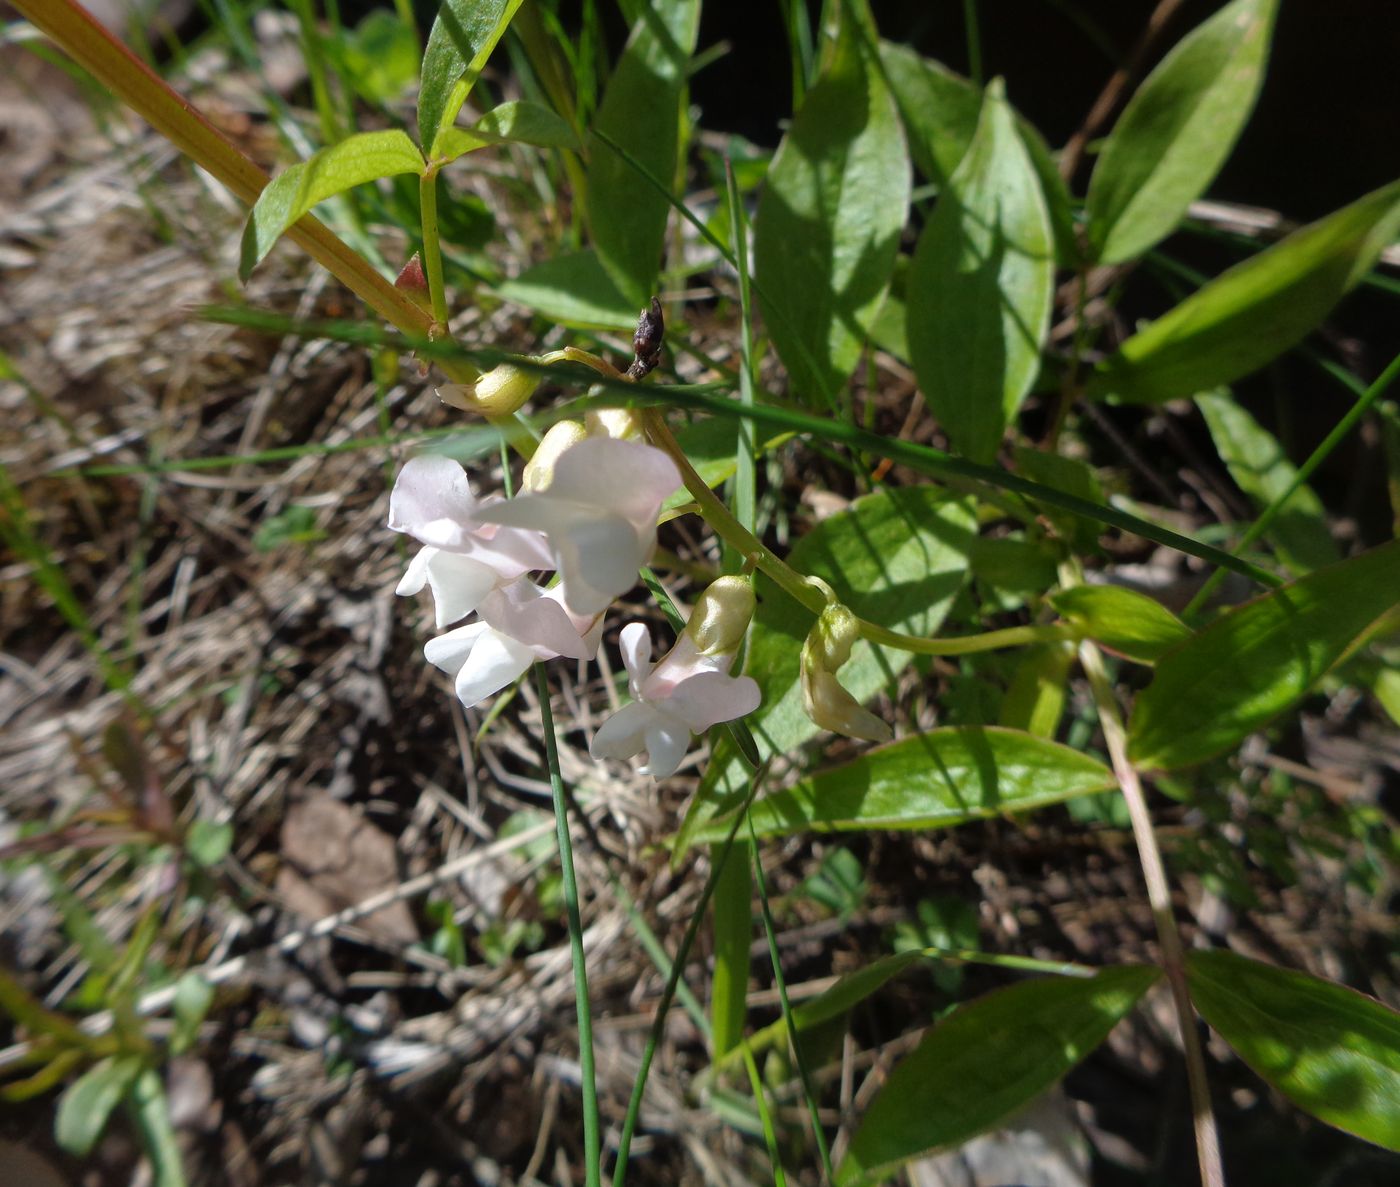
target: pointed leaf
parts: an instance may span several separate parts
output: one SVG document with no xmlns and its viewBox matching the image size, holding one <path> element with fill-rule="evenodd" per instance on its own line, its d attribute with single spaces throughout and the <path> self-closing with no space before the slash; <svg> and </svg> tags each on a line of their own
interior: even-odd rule
<svg viewBox="0 0 1400 1187">
<path fill-rule="evenodd" d="M 1129 726 L 1129 756 L 1136 766 L 1168 770 L 1202 761 L 1226 750 L 1297 702 L 1330 670 L 1363 642 L 1376 623 L 1396 607 L 1400 581 L 1400 541 L 1393 542 L 1321 570 L 1232 610 L 1161 659 L 1153 681 L 1138 698 Z"/>
<path fill-rule="evenodd" d="M 570 327 L 589 329 L 632 330 L 637 322 L 637 306 L 623 295 L 593 251 L 558 254 L 498 286 L 497 292 L 504 298 L 535 310 L 547 317 Z"/>
<path fill-rule="evenodd" d="M 1155 663 L 1164 654 L 1191 637 L 1192 632 L 1179 618 L 1150 597 L 1126 588 L 1110 585 L 1081 585 L 1055 593 L 1050 600 L 1057 612 L 1083 631 L 1085 635 L 1115 652 L 1143 663 Z"/>
<path fill-rule="evenodd" d="M 446 129 L 451 127 L 484 65 L 523 0 L 442 0 L 428 39 L 423 59 L 418 106 L 419 139 L 430 158 L 439 155 L 438 137 Z"/>
<path fill-rule="evenodd" d="M 877 69 L 870 66 L 853 40 L 839 47 L 831 64 L 808 93 L 774 158 L 757 209 L 754 236 L 754 266 L 764 320 L 796 391 L 820 407 L 835 407 L 838 393 L 851 374 L 889 284 L 906 215 L 911 182 L 908 156 L 894 103 Z"/>
<path fill-rule="evenodd" d="M 821 772 L 756 802 L 749 811 L 753 827 L 760 838 L 812 832 L 943 828 L 1010 813 L 1028 811 L 1084 795 L 1106 791 L 1116 786 L 1111 770 L 1096 760 L 1072 749 L 1020 731 L 993 727 L 942 727 L 868 751 L 852 761 Z M 708 822 L 695 839 L 713 841 L 728 835 L 729 818 L 721 817 Z"/>
<path fill-rule="evenodd" d="M 501 104 L 487 112 L 474 124 L 472 130 L 481 135 L 494 137 L 500 140 L 521 143 L 544 148 L 577 149 L 581 146 L 578 137 L 567 121 L 550 109 L 540 104 L 525 100 L 513 100 Z"/>
<path fill-rule="evenodd" d="M 835 1175 L 837 1187 L 878 1183 L 914 1157 L 959 1143 L 1009 1118 L 1054 1084 L 1098 1046 L 1160 975 L 1155 967 L 1121 966 L 1102 970 L 1092 978 L 1034 979 L 997 991 L 966 1004 L 931 1029 L 917 1048 L 896 1067 L 863 1118 Z"/>
<path fill-rule="evenodd" d="M 1091 177 L 1086 204 L 1089 235 L 1101 264 L 1119 263 L 1142 254 L 1176 228 L 1191 202 L 1203 194 L 1230 153 L 1252 111 L 1262 83 L 1278 0 L 1234 0 L 1178 43 L 1138 89 L 1109 136 Z"/>
<path fill-rule="evenodd" d="M 1400 228 L 1400 182 L 1395 182 L 1312 224 L 1225 272 L 1129 339 L 1094 375 L 1085 389 L 1090 396 L 1112 396 L 1128 402 L 1158 403 L 1210 390 L 1253 371 L 1293 346 L 1324 319 L 1338 300 L 1364 276 Z"/>
<path fill-rule="evenodd" d="M 1274 436 L 1268 432 L 1226 391 L 1198 395 L 1195 402 L 1204 417 L 1217 450 L 1235 482 L 1260 511 L 1287 491 L 1297 472 Z M 1325 508 L 1310 486 L 1299 486 L 1279 513 L 1266 534 L 1274 542 L 1281 560 L 1296 574 L 1338 562 L 1340 553 L 1327 525 Z"/>
<path fill-rule="evenodd" d="M 1332 1125 L 1392 1151 L 1400 1151 L 1400 1015 L 1378 1001 L 1330 981 L 1260 963 L 1226 951 L 1194 951 L 1186 957 L 1193 1001 L 1204 1018 L 1256 1073 L 1305 1111 Z"/>
<path fill-rule="evenodd" d="M 101 1134 L 112 1111 L 127 1093 L 142 1069 L 141 1058 L 134 1056 L 112 1056 L 99 1061 L 68 1087 L 59 1100 L 55 1123 L 55 1140 L 67 1152 L 79 1157 L 87 1155 Z"/>
<path fill-rule="evenodd" d="M 628 152 L 655 179 L 668 188 L 674 184 L 687 69 L 698 35 L 700 0 L 654 0 L 639 7 L 639 16 L 607 87 L 595 118 L 595 127 Z M 593 241 L 600 260 L 633 309 L 645 305 L 655 291 L 670 205 L 629 163 L 601 141 L 591 143 L 588 176 L 588 212 Z"/>
<path fill-rule="evenodd" d="M 976 135 L 920 237 L 908 280 L 908 336 L 915 369 L 931 408 L 957 449 L 978 462 L 993 459 L 1006 427 L 1038 373 L 1040 347 L 1048 327 L 1053 286 L 1054 256 L 1048 212 L 1041 186 L 999 81 L 988 88 Z"/>
<path fill-rule="evenodd" d="M 398 174 L 422 173 L 425 161 L 407 134 L 400 130 L 356 134 L 335 145 L 320 150 L 307 160 L 289 167 L 266 186 L 251 211 L 243 233 L 240 254 L 239 276 L 244 282 L 284 232 L 321 201 L 359 185 Z"/>
</svg>

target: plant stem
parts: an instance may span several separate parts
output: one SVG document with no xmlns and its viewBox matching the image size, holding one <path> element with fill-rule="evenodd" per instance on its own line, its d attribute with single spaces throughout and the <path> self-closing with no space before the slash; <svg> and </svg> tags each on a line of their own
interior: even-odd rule
<svg viewBox="0 0 1400 1187">
<path fill-rule="evenodd" d="M 814 614 L 820 614 L 830 600 L 820 587 L 792 567 L 754 536 L 734 515 L 691 466 L 682 449 L 656 409 L 647 409 L 642 413 L 648 434 L 654 443 L 670 455 L 679 468 L 684 483 L 709 526 L 744 559 L 763 571 L 773 582 Z M 909 635 L 860 619 L 860 634 L 870 642 L 926 655 L 959 655 L 1044 642 L 1079 638 L 1069 627 L 1050 625 L 1016 627 L 970 636 L 950 638 L 928 638 Z"/>
<path fill-rule="evenodd" d="M 579 1038 L 579 1062 L 584 1115 L 585 1187 L 599 1187 L 601 1146 L 591 1015 L 578 891 L 566 808 L 565 793 L 560 767 L 545 664 L 539 662 L 535 666 L 537 687 L 556 823 L 556 829 L 576 996 L 576 1009 Z"/>
<path fill-rule="evenodd" d="M 445 292 L 437 213 L 437 167 L 429 166 L 420 177 L 420 214 L 424 270 L 428 286 L 433 320 L 445 333 L 449 318 Z"/>
<path fill-rule="evenodd" d="M 1126 802 L 1160 946 L 1163 963 L 1177 1015 L 1187 1072 L 1202 1187 L 1224 1187 L 1225 1182 L 1204 1059 L 1187 981 L 1183 947 L 1172 909 L 1170 889 L 1138 772 L 1128 760 L 1125 728 L 1098 647 L 1087 639 L 1080 644 L 1080 659 L 1091 686 L 1112 765 Z"/>
</svg>

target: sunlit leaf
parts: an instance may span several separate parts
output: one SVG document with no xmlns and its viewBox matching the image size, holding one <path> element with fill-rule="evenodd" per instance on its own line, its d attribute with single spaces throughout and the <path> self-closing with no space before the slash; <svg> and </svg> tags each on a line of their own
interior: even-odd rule
<svg viewBox="0 0 1400 1187">
<path fill-rule="evenodd" d="M 635 325 L 639 306 L 628 300 L 592 251 L 558 254 L 498 286 L 497 291 L 502 297 L 533 309 L 561 324 L 582 329 L 631 330 Z"/>
<path fill-rule="evenodd" d="M 449 162 L 467 153 L 502 143 L 518 143 L 544 148 L 578 149 L 578 138 L 569 124 L 554 112 L 538 104 L 523 100 L 514 100 L 502 104 L 488 112 L 469 128 L 450 127 L 444 130 L 437 139 L 435 161 Z"/>
<path fill-rule="evenodd" d="M 1210 1025 L 1266 1081 L 1307 1112 L 1332 1125 L 1391 1150 L 1400 1150 L 1400 1015 L 1378 1001 L 1340 985 L 1302 973 L 1273 967 L 1226 951 L 1194 951 L 1186 959 L 1193 1002 Z"/>
<path fill-rule="evenodd" d="M 681 99 L 698 33 L 700 0 L 652 0 L 638 9 L 640 15 L 607 86 L 593 126 L 621 147 L 663 185 L 670 186 L 676 174 L 681 117 Z M 626 160 L 596 138 L 590 146 L 588 177 L 588 211 L 593 243 L 602 263 L 635 312 L 655 292 L 670 205 Z"/>
<path fill-rule="evenodd" d="M 942 828 L 1014 812 L 1023 812 L 1116 787 L 1112 771 L 1090 756 L 1024 732 L 996 727 L 953 726 L 935 729 L 870 750 L 851 761 L 820 772 L 756 802 L 749 811 L 754 830 L 761 837 L 833 831 Z M 716 840 L 727 834 L 728 822 L 721 816 L 707 824 L 696 840 Z"/>
<path fill-rule="evenodd" d="M 1180 41 L 1137 90 L 1110 134 L 1091 177 L 1086 203 L 1089 235 L 1100 263 L 1116 263 L 1139 256 L 1177 227 L 1188 206 L 1206 190 L 1232 149 L 1252 111 L 1262 82 L 1278 0 L 1235 0 Z"/>
<path fill-rule="evenodd" d="M 1166 653 L 1192 636 L 1191 631 L 1183 622 L 1158 602 L 1145 595 L 1123 587 L 1110 585 L 1080 585 L 1055 593 L 1050 600 L 1056 611 L 1090 638 L 1119 654 L 1144 663 L 1154 663 Z"/>
<path fill-rule="evenodd" d="M 1112 396 L 1125 401 L 1154 403 L 1211 390 L 1253 371 L 1297 343 L 1326 317 L 1337 301 L 1363 277 L 1400 229 L 1400 182 L 1395 182 L 1308 226 L 1228 270 L 1126 341 L 1116 354 L 1102 364 L 1085 389 L 1090 396 Z"/>
<path fill-rule="evenodd" d="M 323 200 L 362 184 L 400 174 L 421 173 L 425 165 L 421 154 L 406 133 L 399 129 L 357 134 L 313 154 L 311 158 L 287 168 L 266 186 L 250 213 L 241 241 L 239 275 L 244 281 L 287 229 Z"/>
<path fill-rule="evenodd" d="M 805 98 L 776 153 L 761 196 L 755 220 L 754 267 L 765 325 L 798 393 L 822 407 L 835 407 L 838 393 L 851 374 L 890 281 L 910 193 L 910 166 L 894 103 L 877 69 L 868 63 L 853 36 L 838 46 L 831 62 Z"/>
<path fill-rule="evenodd" d="M 1396 607 L 1400 581 L 1400 541 L 1394 541 L 1336 565 L 1330 566 L 1232 610 L 1161 659 L 1151 684 L 1138 696 L 1129 725 L 1129 756 L 1137 766 L 1167 770 L 1195 763 L 1225 751 L 1290 707 L 1366 638 L 1377 622 Z"/>
<path fill-rule="evenodd" d="M 428 39 L 423 59 L 418 106 L 418 121 L 420 141 L 429 157 L 438 156 L 438 136 L 452 125 L 493 49 L 504 33 L 522 0 L 442 0 Z"/>
<path fill-rule="evenodd" d="M 1055 265 L 1049 217 L 1041 186 L 999 81 L 989 85 L 976 134 L 920 237 L 908 282 L 908 338 L 916 372 L 931 409 L 958 450 L 978 462 L 993 459 L 1006 427 L 1038 373 L 1040 347 L 1048 327 Z"/>
<path fill-rule="evenodd" d="M 1159 970 L 1139 965 L 1106 968 L 1091 978 L 1037 979 L 1021 983 L 971 1001 L 934 1026 L 913 1053 L 896 1066 L 865 1114 L 835 1175 L 836 1187 L 850 1187 L 882 1181 L 908 1160 L 961 1142 L 998 1124 L 1024 1108 L 1094 1050 L 1158 978 Z"/>
</svg>

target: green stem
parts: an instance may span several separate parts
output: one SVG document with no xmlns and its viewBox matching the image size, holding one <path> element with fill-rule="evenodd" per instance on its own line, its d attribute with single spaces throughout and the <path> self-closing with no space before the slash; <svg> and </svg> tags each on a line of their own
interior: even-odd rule
<svg viewBox="0 0 1400 1187">
<path fill-rule="evenodd" d="M 433 320 L 445 331 L 449 318 L 445 293 L 437 211 L 437 168 L 431 165 L 420 177 L 420 214 L 423 250 L 423 265 L 428 286 Z"/>
<path fill-rule="evenodd" d="M 585 1187 L 599 1187 L 601 1147 L 591 1015 L 578 891 L 556 738 L 545 665 L 540 663 L 535 665 L 537 686 L 556 823 L 556 829 L 576 996 L 580 1073 L 584 1115 Z"/>
<path fill-rule="evenodd" d="M 976 0 L 964 0 L 963 4 L 965 23 L 966 44 L 969 62 L 969 77 L 976 86 L 981 87 L 983 80 L 983 72 L 980 37 L 980 32 Z"/>
<path fill-rule="evenodd" d="M 651 440 L 672 457 L 680 471 L 683 481 L 706 521 L 721 539 L 812 613 L 819 615 L 829 602 L 828 594 L 812 580 L 800 574 L 744 527 L 690 464 L 678 442 L 656 409 L 648 409 L 642 414 Z M 926 655 L 960 655 L 1080 637 L 1068 627 L 1052 625 L 1015 627 L 971 636 L 951 638 L 927 638 L 901 633 L 860 618 L 860 634 L 870 642 Z"/>
<path fill-rule="evenodd" d="M 1244 551 L 1267 530 L 1296 493 L 1382 394 L 1386 391 L 1400 374 L 1400 355 L 1397 355 L 1374 382 L 1363 392 L 1351 408 L 1297 471 L 1285 490 L 1268 505 L 1231 551 L 1237 553 Z M 1223 579 L 1225 571 L 1217 569 L 1202 586 L 1182 613 L 1188 619 L 1198 612 Z"/>
</svg>

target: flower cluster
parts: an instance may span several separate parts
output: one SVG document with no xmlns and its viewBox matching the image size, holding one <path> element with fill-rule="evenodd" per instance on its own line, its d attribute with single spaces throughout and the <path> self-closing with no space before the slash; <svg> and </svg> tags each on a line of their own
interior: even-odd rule
<svg viewBox="0 0 1400 1187">
<path fill-rule="evenodd" d="M 404 466 L 391 493 L 389 527 L 422 543 L 396 590 L 401 596 L 431 590 L 439 630 L 475 614 L 475 619 L 429 640 L 425 658 L 453 677 L 456 695 L 471 708 L 517 680 L 535 660 L 595 658 L 608 605 L 632 587 L 654 547 L 661 504 L 680 486 L 680 475 L 670 456 L 636 438 L 628 421 L 603 418 L 589 426 L 567 421 L 552 427 L 526 468 L 520 492 L 510 499 L 474 496 L 462 466 L 441 456 L 417 456 Z M 594 757 L 629 757 L 647 750 L 649 773 L 662 778 L 677 769 L 694 734 L 755 709 L 759 690 L 752 679 L 728 675 L 753 612 L 753 596 L 746 579 L 724 578 L 704 592 L 689 625 L 669 655 L 652 665 L 646 627 L 637 622 L 624 628 L 621 640 L 634 701 L 603 725 L 593 742 Z M 539 584 L 532 575 L 558 574 L 553 584 Z"/>
</svg>

